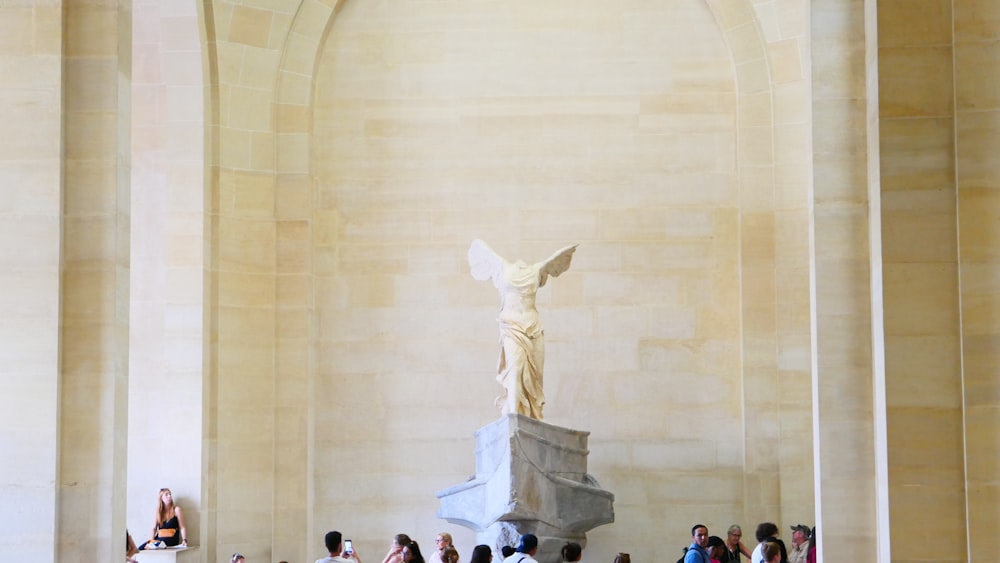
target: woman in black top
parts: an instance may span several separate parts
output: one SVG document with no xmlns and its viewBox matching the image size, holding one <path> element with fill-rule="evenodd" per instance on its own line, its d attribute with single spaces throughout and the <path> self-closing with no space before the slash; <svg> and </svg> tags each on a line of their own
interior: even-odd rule
<svg viewBox="0 0 1000 563">
<path fill-rule="evenodd" d="M 167 488 L 162 488 L 158 494 L 158 502 L 153 529 L 149 541 L 143 544 L 139 549 L 149 549 L 153 547 L 174 547 L 178 546 L 187 547 L 186 530 L 183 519 L 182 509 L 173 502 L 172 492 Z M 162 545 L 157 545 L 153 542 L 162 542 Z"/>
</svg>

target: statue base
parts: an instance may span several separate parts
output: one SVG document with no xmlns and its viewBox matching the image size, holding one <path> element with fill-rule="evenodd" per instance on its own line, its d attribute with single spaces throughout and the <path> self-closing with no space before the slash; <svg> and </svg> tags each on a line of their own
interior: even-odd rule
<svg viewBox="0 0 1000 563">
<path fill-rule="evenodd" d="M 509 414 L 476 431 L 476 473 L 464 483 L 437 492 L 441 505 L 437 516 L 477 532 L 477 542 L 491 546 L 497 562 L 503 545 L 517 546 L 521 534 L 532 533 L 540 538 L 536 558 L 540 563 L 560 563 L 560 549 L 567 541 L 586 545 L 586 531 L 614 521 L 613 494 L 601 488 L 594 478 L 587 473 L 588 432 L 566 429 L 521 415 Z"/>
</svg>

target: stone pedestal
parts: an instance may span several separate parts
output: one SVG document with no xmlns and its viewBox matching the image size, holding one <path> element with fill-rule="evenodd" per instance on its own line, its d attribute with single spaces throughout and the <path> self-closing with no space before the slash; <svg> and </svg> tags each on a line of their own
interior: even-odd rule
<svg viewBox="0 0 1000 563">
<path fill-rule="evenodd" d="M 490 545 L 499 561 L 499 546 L 517 545 L 520 534 L 532 533 L 539 537 L 539 550 L 535 558 L 541 563 L 559 563 L 561 546 L 569 540 L 586 545 L 586 532 L 598 526 L 614 521 L 613 494 L 601 488 L 594 478 L 587 473 L 588 432 L 562 428 L 520 415 L 509 414 L 476 431 L 476 473 L 463 483 L 438 492 L 441 505 L 437 517 L 477 531 L 477 543 Z"/>
</svg>

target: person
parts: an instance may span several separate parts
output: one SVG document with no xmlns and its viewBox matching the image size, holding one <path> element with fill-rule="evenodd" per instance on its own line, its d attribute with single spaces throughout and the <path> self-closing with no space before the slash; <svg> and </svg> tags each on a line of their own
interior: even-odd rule
<svg viewBox="0 0 1000 563">
<path fill-rule="evenodd" d="M 245 563 L 245 556 L 239 553 L 234 553 L 231 558 L 230 563 Z"/>
<path fill-rule="evenodd" d="M 546 284 L 548 276 L 558 276 L 568 269 L 577 245 L 565 247 L 544 261 L 529 265 L 521 260 L 511 263 L 499 256 L 484 242 L 477 239 L 472 242 L 468 255 L 473 278 L 480 281 L 490 279 L 500 292 L 501 304 L 498 318 L 501 348 L 497 371 L 497 379 L 505 391 L 495 400 L 503 415 L 514 413 L 541 420 L 545 399 L 543 389 L 544 348 L 544 333 L 535 304 L 536 292 Z"/>
<path fill-rule="evenodd" d="M 492 549 L 487 545 L 481 544 L 476 546 L 473 550 L 469 563 L 491 563 L 493 559 Z"/>
<path fill-rule="evenodd" d="M 329 555 L 316 561 L 315 563 L 361 563 L 361 559 L 356 549 L 349 554 L 342 554 L 343 542 L 343 538 L 341 532 L 337 531 L 330 531 L 324 537 L 324 544 Z"/>
<path fill-rule="evenodd" d="M 769 522 L 765 522 L 758 525 L 755 535 L 758 541 L 758 545 L 753 551 L 751 558 L 751 563 L 758 563 L 762 557 L 763 543 L 770 542 L 776 543 L 779 547 L 781 554 L 781 558 L 780 563 L 788 563 L 787 552 L 783 541 L 777 538 L 778 532 L 778 527 L 773 523 Z"/>
<path fill-rule="evenodd" d="M 683 563 L 710 563 L 710 557 L 707 549 L 709 535 L 707 527 L 702 524 L 697 524 L 692 527 L 692 543 L 687 549 L 682 559 Z"/>
<path fill-rule="evenodd" d="M 561 548 L 561 554 L 563 562 L 572 563 L 580 561 L 582 557 L 582 546 L 578 543 L 572 542 L 568 542 Z"/>
<path fill-rule="evenodd" d="M 181 546 L 187 547 L 187 536 L 183 518 L 183 510 L 174 504 L 172 493 L 169 488 L 161 488 L 158 493 L 158 499 L 150 541 L 145 542 L 140 546 L 139 550 Z"/>
<path fill-rule="evenodd" d="M 458 551 L 453 547 L 447 547 L 441 554 L 441 558 L 443 563 L 458 563 L 459 557 Z"/>
<path fill-rule="evenodd" d="M 435 539 L 435 550 L 429 557 L 430 563 L 443 563 L 442 556 L 445 549 L 453 546 L 452 536 L 446 532 L 440 532 Z"/>
<path fill-rule="evenodd" d="M 400 533 L 395 536 L 385 557 L 382 563 L 402 563 L 402 547 L 412 541 L 407 534 Z"/>
<path fill-rule="evenodd" d="M 791 526 L 792 534 L 792 549 L 788 556 L 789 558 L 789 563 L 807 563 L 808 551 L 808 543 L 810 531 L 809 527 L 802 524 Z"/>
<path fill-rule="evenodd" d="M 418 543 L 416 541 L 412 541 L 402 548 L 403 563 L 425 563 L 425 560 L 421 553 Z"/>
<path fill-rule="evenodd" d="M 501 547 L 501 552 L 503 559 L 505 559 L 515 553 L 516 550 L 514 546 L 505 545 Z"/>
<path fill-rule="evenodd" d="M 720 537 L 712 535 L 708 537 L 707 548 L 711 563 L 721 563 L 721 559 L 725 550 L 725 542 Z"/>
<path fill-rule="evenodd" d="M 126 563 L 137 563 L 137 559 L 134 557 L 139 551 L 130 533 L 126 529 Z"/>
<path fill-rule="evenodd" d="M 538 541 L 537 536 L 529 533 L 521 536 L 519 544 L 514 553 L 505 559 L 503 563 L 538 563 L 533 557 L 537 552 Z"/>
<path fill-rule="evenodd" d="M 810 530 L 809 545 L 807 549 L 807 563 L 817 563 L 817 554 L 818 540 L 816 532 L 816 528 L 815 526 Z"/>
<path fill-rule="evenodd" d="M 619 552 L 614 559 L 613 563 L 630 563 L 630 554 L 623 552 Z"/>
<path fill-rule="evenodd" d="M 780 545 L 775 542 L 768 541 L 763 543 L 761 563 L 779 563 L 781 559 L 781 552 Z"/>
<path fill-rule="evenodd" d="M 734 524 L 729 527 L 727 531 L 727 538 L 725 541 L 725 551 L 720 563 L 741 563 L 740 554 L 750 559 L 751 551 L 741 542 L 742 534 L 742 530 L 740 526 Z"/>
</svg>

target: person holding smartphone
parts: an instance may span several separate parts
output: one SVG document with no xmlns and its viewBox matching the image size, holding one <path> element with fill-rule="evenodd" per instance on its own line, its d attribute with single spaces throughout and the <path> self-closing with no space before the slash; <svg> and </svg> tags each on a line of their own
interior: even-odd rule
<svg viewBox="0 0 1000 563">
<path fill-rule="evenodd" d="M 353 543 L 350 539 L 344 540 L 342 534 L 338 531 L 331 531 L 326 534 L 324 538 L 325 546 L 330 555 L 316 561 L 316 563 L 362 563 L 360 558 L 354 549 Z"/>
</svg>

